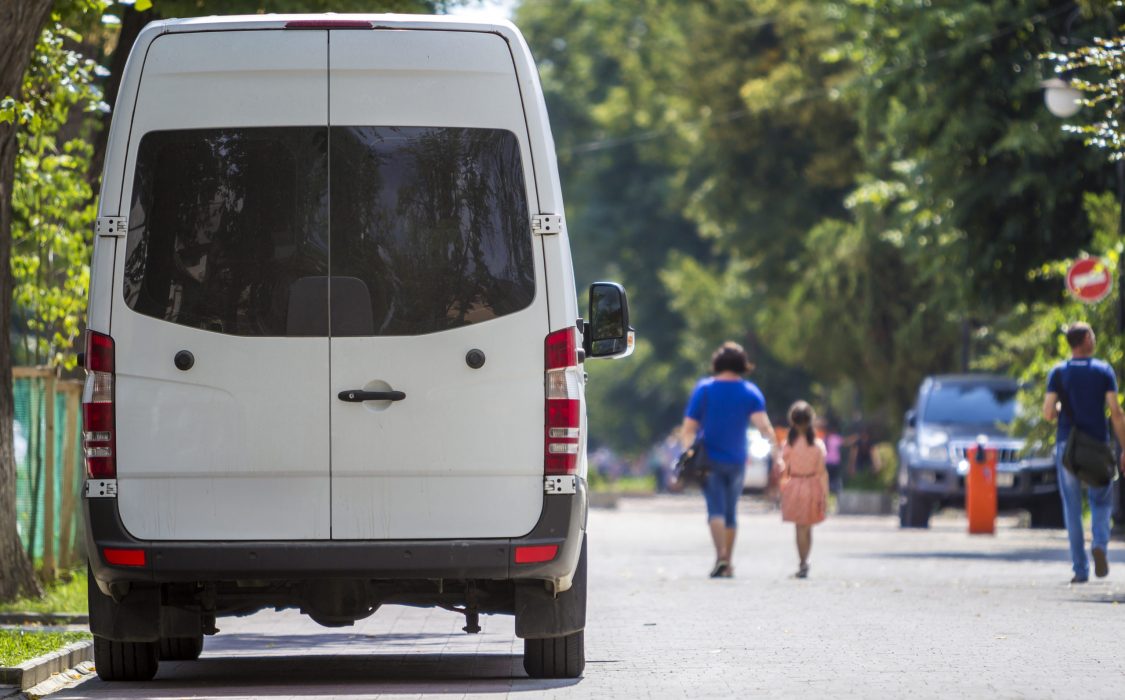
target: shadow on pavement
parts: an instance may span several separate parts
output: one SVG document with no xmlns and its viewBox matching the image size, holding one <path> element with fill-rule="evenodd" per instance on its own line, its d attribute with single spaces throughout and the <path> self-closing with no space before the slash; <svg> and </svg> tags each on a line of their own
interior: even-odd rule
<svg viewBox="0 0 1125 700">
<path fill-rule="evenodd" d="M 374 634 L 348 633 L 275 634 L 265 633 L 221 633 L 205 639 L 205 653 L 255 652 L 259 655 L 264 649 L 276 650 L 280 654 L 303 654 L 314 650 L 320 653 L 348 651 L 354 653 L 360 644 L 364 649 L 377 648 L 381 651 L 391 652 L 428 646 L 442 648 L 450 643 L 451 633 L 396 633 Z"/>
<path fill-rule="evenodd" d="M 1025 561 L 1047 561 L 1070 562 L 1069 551 L 1065 545 L 1055 548 L 1024 548 L 1005 551 L 919 551 L 877 553 L 854 555 L 860 558 L 901 559 L 936 559 L 959 560 L 1002 561 L 1020 562 Z M 1108 553 L 1108 560 L 1114 563 L 1125 563 L 1125 551 L 1115 551 L 1111 549 Z"/>
<path fill-rule="evenodd" d="M 464 694 L 507 692 L 534 692 L 577 685 L 582 679 L 534 680 L 526 677 L 522 668 L 522 656 L 489 654 L 373 654 L 355 655 L 205 657 L 193 662 L 163 662 L 155 680 L 145 683 L 106 683 L 95 678 L 76 687 L 53 696 L 57 698 L 110 697 L 114 698 L 229 697 L 290 697 L 313 696 L 342 697 L 378 694 Z"/>
</svg>

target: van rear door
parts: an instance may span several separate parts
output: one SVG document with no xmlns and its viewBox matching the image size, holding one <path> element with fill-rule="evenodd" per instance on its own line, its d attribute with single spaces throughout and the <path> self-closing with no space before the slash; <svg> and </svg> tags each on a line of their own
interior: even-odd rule
<svg viewBox="0 0 1125 700">
<path fill-rule="evenodd" d="M 117 247 L 111 326 L 116 343 L 116 406 L 119 508 L 125 527 L 136 537 L 147 539 L 326 539 L 330 536 L 328 360 L 327 314 L 328 232 L 327 31 L 226 31 L 166 34 L 156 38 L 145 55 L 125 165 L 123 195 L 130 198 L 128 238 Z"/>
<path fill-rule="evenodd" d="M 531 232 L 530 219 L 538 207 L 522 102 L 508 45 L 499 35 L 477 32 L 372 30 L 330 32 L 331 353 L 332 538 L 341 539 L 504 537 L 526 534 L 538 521 L 543 501 L 544 341 L 549 329 L 542 248 Z M 360 391 L 403 393 L 401 400 L 361 400 Z"/>
</svg>

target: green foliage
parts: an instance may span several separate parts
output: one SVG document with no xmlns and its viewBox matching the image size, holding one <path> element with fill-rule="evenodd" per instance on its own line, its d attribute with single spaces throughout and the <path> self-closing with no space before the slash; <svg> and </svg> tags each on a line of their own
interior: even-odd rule
<svg viewBox="0 0 1125 700">
<path fill-rule="evenodd" d="M 65 573 L 56 581 L 47 586 L 43 598 L 23 598 L 0 604 L 0 612 L 61 613 L 86 614 L 88 608 L 87 589 L 88 581 L 85 569 Z"/>
<path fill-rule="evenodd" d="M 52 652 L 60 649 L 71 643 L 90 639 L 90 634 L 86 632 L 52 632 L 18 629 L 0 629 L 0 666 L 10 667 Z"/>
<path fill-rule="evenodd" d="M 1042 420 L 1041 409 L 1048 373 L 1055 365 L 1069 357 L 1064 331 L 1068 324 L 1084 320 L 1094 328 L 1098 344 L 1097 355 L 1119 369 L 1125 362 L 1125 339 L 1116 331 L 1117 309 L 1112 297 L 1092 305 L 1083 303 L 1060 290 L 1053 299 L 1039 303 L 1018 305 L 997 333 L 995 346 L 981 362 L 982 368 L 1009 372 L 1018 377 L 1025 387 L 1020 396 L 1020 410 L 1012 430 L 1029 438 L 1028 451 L 1042 454 L 1053 444 L 1055 425 Z M 1076 257 L 1091 255 L 1103 258 L 1111 269 L 1117 269 L 1125 247 L 1117 232 L 1119 204 L 1113 193 L 1086 194 L 1083 205 L 1094 235 L 1088 249 L 1077 252 Z M 1067 269 L 1074 260 L 1065 259 L 1047 262 L 1029 273 L 1035 277 L 1053 281 L 1056 289 L 1062 290 Z"/>
<path fill-rule="evenodd" d="M 1072 6 L 1044 0 L 836 0 L 832 2 L 759 0 L 713 3 L 630 0 L 614 3 L 555 3 L 527 0 L 515 16 L 538 58 L 558 141 L 579 278 L 618 277 L 628 285 L 641 339 L 636 357 L 608 368 L 590 362 L 592 433 L 636 450 L 677 422 L 687 387 L 706 370 L 707 357 L 718 342 L 729 337 L 748 345 L 773 412 L 798 396 L 830 404 L 838 419 L 861 407 L 888 428 L 895 425 L 924 374 L 957 370 L 966 329 L 973 349 L 985 351 L 1022 321 L 1020 309 L 1055 298 L 1058 280 L 1027 273 L 1091 243 L 1081 193 L 1106 190 L 1112 174 L 1074 140 L 1066 138 L 1042 104 L 1040 56 L 1068 31 Z M 1091 3 L 1085 19 L 1103 17 Z"/>
<path fill-rule="evenodd" d="M 18 152 L 12 200 L 13 212 L 12 230 L 13 242 L 12 266 L 15 306 L 24 314 L 26 335 L 20 345 L 29 359 L 43 363 L 74 366 L 72 346 L 80 331 L 88 293 L 90 243 L 96 211 L 87 173 L 90 161 L 89 121 L 81 118 L 102 109 L 100 91 L 95 85 L 96 65 L 69 47 L 80 42 L 82 38 L 56 20 L 42 33 L 24 81 L 21 100 L 5 99 L 3 117 L 18 122 Z M 66 128 L 75 112 L 86 126 L 69 133 Z"/>
<path fill-rule="evenodd" d="M 1107 151 L 1111 160 L 1125 159 L 1125 129 L 1122 125 L 1120 116 L 1125 110 L 1125 36 L 1120 35 L 1125 29 L 1123 25 L 1115 38 L 1093 38 L 1091 45 L 1084 46 L 1067 53 L 1050 53 L 1046 56 L 1055 63 L 1055 72 L 1068 77 L 1071 85 L 1086 94 L 1084 103 L 1088 113 L 1092 109 L 1092 121 L 1085 124 L 1067 124 L 1064 129 L 1084 136 L 1086 145 Z"/>
</svg>

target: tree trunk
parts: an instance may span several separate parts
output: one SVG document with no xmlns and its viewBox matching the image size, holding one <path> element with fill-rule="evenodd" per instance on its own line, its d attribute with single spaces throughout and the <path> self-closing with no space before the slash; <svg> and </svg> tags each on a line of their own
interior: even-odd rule
<svg viewBox="0 0 1125 700">
<path fill-rule="evenodd" d="M 12 296 L 12 279 L 10 266 L 12 209 L 11 200 L 17 151 L 16 126 L 10 123 L 2 123 L 0 127 L 0 600 L 9 600 L 22 593 L 31 595 L 41 593 L 33 568 L 20 543 L 17 528 L 16 499 L 16 471 L 13 446 L 14 403 L 11 364 L 10 327 Z M 0 5 L 0 97 L 18 95 L 38 37 L 49 15 L 52 0 L 4 0 Z"/>
</svg>

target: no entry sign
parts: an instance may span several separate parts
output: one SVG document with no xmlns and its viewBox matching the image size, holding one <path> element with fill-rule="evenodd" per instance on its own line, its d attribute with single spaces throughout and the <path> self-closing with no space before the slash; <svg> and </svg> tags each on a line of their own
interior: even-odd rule
<svg viewBox="0 0 1125 700">
<path fill-rule="evenodd" d="M 1112 289 L 1112 274 L 1108 265 L 1100 258 L 1084 258 L 1078 260 L 1071 265 L 1067 273 L 1066 280 L 1067 289 L 1079 300 L 1086 303 L 1095 303 L 1107 297 Z"/>
</svg>

